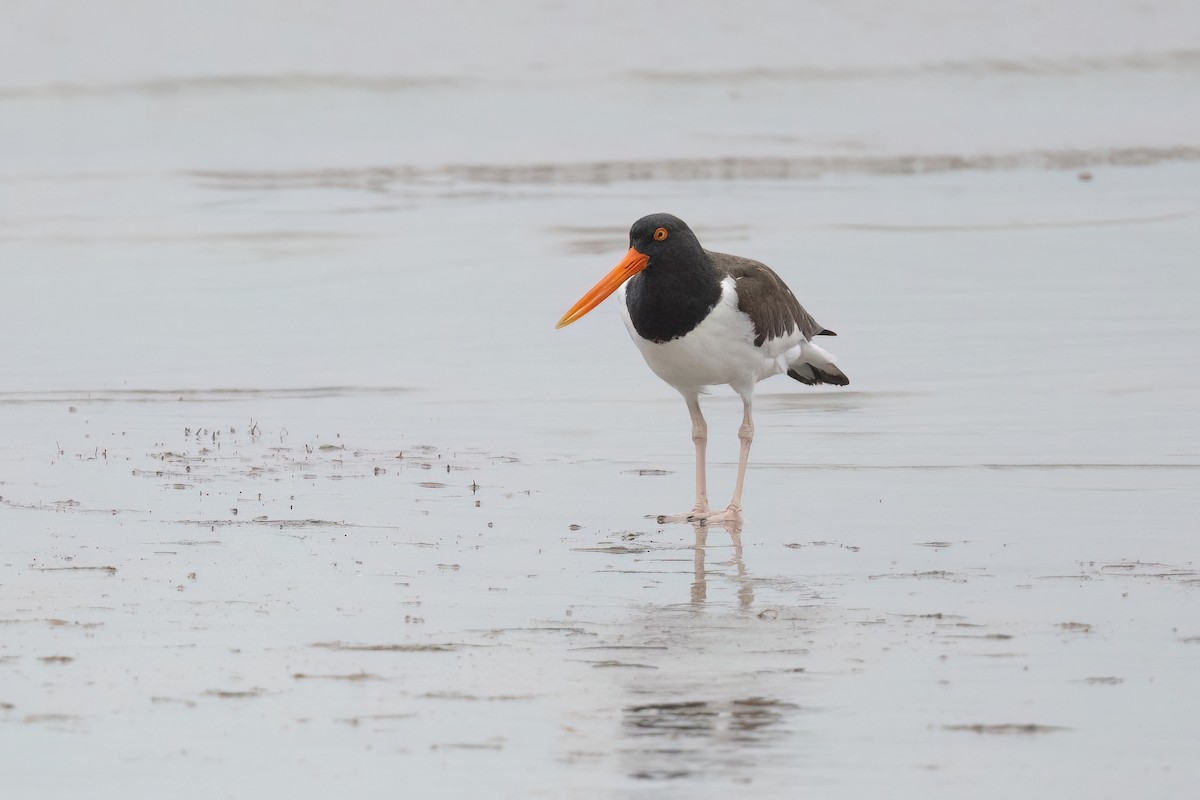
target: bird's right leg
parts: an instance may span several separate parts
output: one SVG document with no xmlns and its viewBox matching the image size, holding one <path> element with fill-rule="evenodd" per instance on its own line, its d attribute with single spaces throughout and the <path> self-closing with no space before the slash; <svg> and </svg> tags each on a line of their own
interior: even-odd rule
<svg viewBox="0 0 1200 800">
<path fill-rule="evenodd" d="M 692 423 L 692 437 L 695 447 L 695 466 L 696 498 L 692 513 L 701 513 L 709 511 L 706 486 L 706 463 L 707 425 L 702 414 L 697 397 L 693 395 L 686 398 L 688 408 Z"/>
<path fill-rule="evenodd" d="M 656 519 L 660 523 L 673 523 L 692 522 L 709 512 L 706 485 L 706 461 L 707 427 L 698 402 L 698 395 L 693 394 L 684 396 L 692 422 L 692 438 L 696 448 L 695 459 L 695 468 L 696 500 L 692 509 L 689 513 L 674 515 L 661 515 Z"/>
</svg>

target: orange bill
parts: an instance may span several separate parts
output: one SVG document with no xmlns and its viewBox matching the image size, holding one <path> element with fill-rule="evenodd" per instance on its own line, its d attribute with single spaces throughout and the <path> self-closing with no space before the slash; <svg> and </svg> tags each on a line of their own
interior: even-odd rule
<svg viewBox="0 0 1200 800">
<path fill-rule="evenodd" d="M 596 307 L 620 287 L 628 279 L 646 268 L 650 258 L 634 248 L 630 248 L 623 260 L 577 302 L 557 323 L 556 328 L 561 328 L 574 322 Z"/>
</svg>

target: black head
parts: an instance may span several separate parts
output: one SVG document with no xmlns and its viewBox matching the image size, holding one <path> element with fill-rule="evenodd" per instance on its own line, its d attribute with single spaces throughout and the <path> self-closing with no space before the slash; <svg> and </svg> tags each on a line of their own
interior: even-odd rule
<svg viewBox="0 0 1200 800">
<path fill-rule="evenodd" d="M 675 311 L 679 311 L 679 298 L 689 299 L 710 309 L 721 294 L 720 278 L 714 275 L 709 258 L 686 223 L 673 215 L 662 213 L 644 217 L 635 222 L 630 231 L 630 248 L 623 259 L 561 318 L 556 327 L 561 328 L 581 318 L 628 281 L 631 295 L 641 295 L 641 281 L 650 275 L 655 283 L 666 287 L 674 295 Z M 692 326 L 708 312 L 704 309 Z M 684 284 L 690 288 L 680 290 Z"/>
<path fill-rule="evenodd" d="M 648 268 L 652 267 L 657 263 L 694 259 L 703 257 L 703 249 L 695 235 L 685 222 L 671 214 L 659 213 L 643 217 L 635 222 L 630 230 L 630 247 L 650 258 Z"/>
</svg>

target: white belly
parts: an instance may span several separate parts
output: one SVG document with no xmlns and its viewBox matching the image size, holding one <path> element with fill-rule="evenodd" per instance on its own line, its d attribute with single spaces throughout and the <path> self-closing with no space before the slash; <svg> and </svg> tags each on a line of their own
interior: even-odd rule
<svg viewBox="0 0 1200 800">
<path fill-rule="evenodd" d="M 624 286 L 619 290 L 618 298 L 626 327 L 650 368 L 663 380 L 684 394 L 694 394 L 709 386 L 728 384 L 745 397 L 749 396 L 758 381 L 787 370 L 789 364 L 799 356 L 803 338 L 798 332 L 780 339 L 769 340 L 758 346 L 754 345 L 755 332 L 749 317 L 737 308 L 736 284 L 731 277 L 722 282 L 722 296 L 712 311 L 696 328 L 684 336 L 664 343 L 655 343 L 642 338 L 635 329 L 628 312 Z"/>
</svg>

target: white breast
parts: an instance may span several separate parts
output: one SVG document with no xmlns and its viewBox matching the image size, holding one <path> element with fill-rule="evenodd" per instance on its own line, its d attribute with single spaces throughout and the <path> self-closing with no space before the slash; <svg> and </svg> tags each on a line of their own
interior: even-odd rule
<svg viewBox="0 0 1200 800">
<path fill-rule="evenodd" d="M 756 382 L 787 370 L 789 364 L 799 356 L 803 338 L 799 331 L 785 337 L 765 341 L 761 347 L 754 344 L 755 332 L 749 316 L 738 310 L 736 284 L 732 276 L 722 280 L 722 295 L 710 314 L 695 328 L 684 336 L 664 343 L 655 343 L 642 338 L 633 326 L 628 310 L 624 285 L 617 294 L 626 328 L 651 369 L 663 380 L 685 394 L 698 392 L 708 386 L 728 384 L 745 397 L 751 393 Z"/>
</svg>

